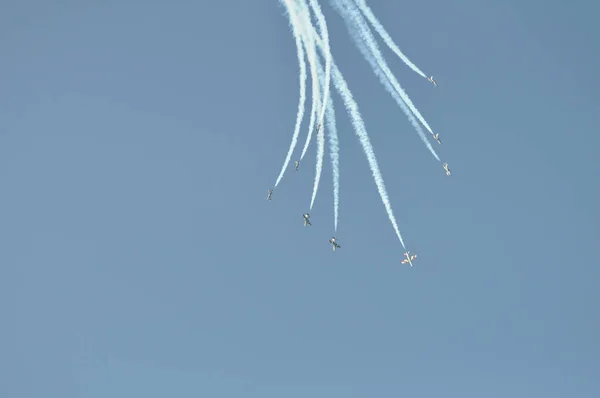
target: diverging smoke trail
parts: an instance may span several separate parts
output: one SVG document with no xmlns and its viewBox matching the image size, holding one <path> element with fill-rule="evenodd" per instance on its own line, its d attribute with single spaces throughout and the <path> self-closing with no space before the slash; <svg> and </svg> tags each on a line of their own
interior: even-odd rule
<svg viewBox="0 0 600 398">
<path fill-rule="evenodd" d="M 348 27 L 355 40 L 362 38 L 366 43 L 376 61 L 384 72 L 402 99 L 413 113 L 431 134 L 433 135 L 432 130 L 428 124 L 421 115 L 400 85 L 389 68 L 369 27 L 359 11 L 354 4 L 347 4 L 349 7 L 343 7 L 342 3 L 338 0 L 333 0 L 338 6 L 339 11 L 340 10 L 346 9 L 346 15 L 345 19 L 354 21 L 360 33 L 358 35 L 350 27 L 348 23 Z"/>
<path fill-rule="evenodd" d="M 404 55 L 380 22 L 378 20 L 369 6 L 367 5 L 365 0 L 354 0 L 356 4 L 364 15 L 374 28 L 375 30 L 386 44 L 402 61 L 414 71 L 426 79 L 428 77 L 413 63 Z"/>
<path fill-rule="evenodd" d="M 320 103 L 320 92 L 318 74 L 315 61 L 317 56 L 314 41 L 306 41 L 305 39 L 304 43 L 307 50 L 308 59 L 311 71 L 312 85 L 312 101 L 311 112 L 309 122 L 309 128 L 307 136 L 300 158 L 301 161 L 305 155 L 312 138 L 315 127 L 315 121 Z M 310 21 L 310 14 L 307 15 Z"/>
<path fill-rule="evenodd" d="M 348 5 L 351 7 L 346 8 L 340 0 L 333 0 L 334 8 L 338 11 L 345 21 L 349 32 L 357 46 L 365 58 L 370 64 L 383 85 L 392 96 L 417 131 L 422 140 L 435 158 L 440 161 L 439 157 L 428 140 L 421 127 L 415 119 L 414 115 L 431 131 L 428 125 L 421 116 L 401 87 L 384 60 L 372 35 L 362 16 L 352 3 Z"/>
<path fill-rule="evenodd" d="M 342 98 L 343 101 L 367 159 L 374 178 L 375 183 L 391 223 L 403 247 L 406 248 L 393 213 L 383 178 L 380 171 L 377 160 L 357 105 L 348 87 L 346 82 L 332 57 L 331 63 L 332 67 L 333 83 Z M 322 42 L 318 37 L 309 19 L 305 0 L 301 0 L 297 3 L 300 8 L 301 17 L 299 29 L 302 30 L 302 34 L 316 41 L 323 52 L 324 46 Z M 292 0 L 284 0 L 293 24 L 298 24 L 299 20 L 293 7 Z"/>
<path fill-rule="evenodd" d="M 322 172 L 324 156 L 325 137 L 324 126 L 322 126 L 317 133 L 317 145 L 316 164 L 315 177 L 312 196 L 310 206 L 310 210 L 312 210 L 317 193 L 319 185 Z M 321 85 L 325 79 L 324 75 L 323 68 L 317 56 L 315 59 L 315 63 Z M 324 96 L 323 99 L 323 104 L 326 105 L 328 101 L 328 98 Z"/>
<path fill-rule="evenodd" d="M 327 105 L 327 100 L 329 97 L 330 88 L 331 62 L 331 56 L 327 24 L 319 4 L 317 0 L 310 0 L 310 4 L 316 17 L 319 30 L 321 36 L 325 47 L 324 49 L 325 55 L 325 75 L 324 82 L 320 82 L 324 86 L 323 93 L 323 98 L 324 98 L 318 118 L 319 123 L 322 127 Z"/>
<path fill-rule="evenodd" d="M 283 165 L 274 187 L 277 187 L 281 180 L 288 166 L 297 143 L 300 130 L 301 123 L 304 116 L 306 97 L 306 81 L 307 75 L 305 59 L 305 55 L 300 33 L 297 28 L 292 24 L 290 19 L 290 22 L 295 40 L 297 49 L 297 55 L 300 72 L 299 76 L 300 84 L 300 90 L 299 102 L 295 126 L 290 146 Z"/>
</svg>

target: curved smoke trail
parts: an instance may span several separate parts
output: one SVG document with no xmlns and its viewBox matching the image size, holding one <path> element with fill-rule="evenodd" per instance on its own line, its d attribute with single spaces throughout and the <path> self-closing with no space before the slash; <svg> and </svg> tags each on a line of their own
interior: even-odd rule
<svg viewBox="0 0 600 398">
<path fill-rule="evenodd" d="M 311 69 L 312 83 L 312 106 L 309 123 L 309 129 L 308 133 L 300 158 L 301 161 L 305 155 L 312 138 L 315 127 L 315 121 L 317 109 L 319 108 L 320 102 L 320 92 L 318 74 L 315 63 L 315 60 L 317 56 L 314 41 L 305 41 L 309 63 Z M 310 13 L 308 17 L 310 21 Z"/>
<path fill-rule="evenodd" d="M 383 178 L 381 174 L 375 154 L 357 105 L 347 84 L 332 57 L 331 63 L 332 67 L 334 85 L 341 96 L 361 145 L 366 156 L 376 184 L 379 193 L 391 223 L 402 246 L 406 249 L 405 245 L 393 213 Z M 324 46 L 321 39 L 317 35 L 310 21 L 305 0 L 300 0 L 298 3 L 303 18 L 300 22 L 299 27 L 303 35 L 316 41 L 320 49 L 324 52 Z M 298 24 L 299 22 L 293 9 L 292 0 L 280 0 L 284 1 L 293 24 Z"/>
<path fill-rule="evenodd" d="M 427 78 L 427 76 L 413 63 L 404 55 L 388 33 L 383 26 L 376 17 L 370 7 L 367 5 L 365 0 L 354 0 L 356 4 L 360 9 L 367 19 L 373 26 L 376 32 L 380 35 L 382 39 L 391 50 L 408 66 L 422 77 Z"/>
<path fill-rule="evenodd" d="M 439 157 L 426 137 L 420 126 L 414 118 L 415 115 L 432 134 L 433 134 L 429 126 L 412 103 L 387 65 L 371 32 L 363 17 L 353 4 L 348 8 L 338 0 L 333 0 L 334 7 L 346 22 L 348 30 L 360 51 L 370 64 L 383 85 L 396 101 L 399 107 L 403 110 L 425 144 L 436 160 L 440 161 Z"/>
<path fill-rule="evenodd" d="M 316 164 L 315 177 L 312 196 L 310 206 L 310 210 L 312 210 L 317 193 L 319 185 L 322 172 L 324 156 L 325 137 L 324 126 L 322 126 L 317 133 L 317 145 Z M 323 76 L 323 68 L 317 56 L 315 58 L 315 62 L 316 68 L 318 72 L 320 83 L 325 79 Z M 328 98 L 324 96 L 323 99 L 323 104 L 326 105 L 328 101 Z"/>
<path fill-rule="evenodd" d="M 331 60 L 331 54 L 330 50 L 328 30 L 325 18 L 319 5 L 317 0 L 310 0 L 310 4 L 315 14 L 325 48 L 324 50 L 325 54 L 325 73 L 323 95 L 324 98 L 318 120 L 320 125 L 322 126 L 330 90 Z"/>
<path fill-rule="evenodd" d="M 333 100 L 330 94 L 327 103 L 325 118 L 327 125 L 327 134 L 329 142 L 331 163 L 332 164 L 333 184 L 334 214 L 334 230 L 337 231 L 339 211 L 339 145 Z M 317 162 L 315 180 L 310 208 L 312 210 L 318 189 L 320 178 L 322 174 L 322 170 L 324 154 L 324 140 L 325 132 L 321 129 L 317 135 Z M 317 57 L 316 62 L 318 72 L 321 84 L 325 80 L 322 66 Z"/>
<path fill-rule="evenodd" d="M 281 180 L 289 164 L 291 157 L 296 146 L 300 130 L 301 123 L 305 112 L 306 92 L 306 83 L 307 73 L 306 68 L 305 55 L 301 38 L 297 31 L 297 29 L 290 21 L 297 48 L 297 55 L 300 72 L 299 76 L 300 86 L 299 90 L 300 92 L 297 116 L 291 143 L 283 165 L 274 187 L 277 187 Z"/>
</svg>

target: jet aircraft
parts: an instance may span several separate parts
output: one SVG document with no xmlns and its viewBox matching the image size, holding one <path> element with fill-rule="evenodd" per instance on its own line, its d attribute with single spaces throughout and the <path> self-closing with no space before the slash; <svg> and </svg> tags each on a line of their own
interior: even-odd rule
<svg viewBox="0 0 600 398">
<path fill-rule="evenodd" d="M 428 81 L 429 81 L 435 85 L 437 88 L 438 86 L 438 85 L 434 79 L 433 76 L 429 76 L 431 77 L 428 77 Z"/>
<path fill-rule="evenodd" d="M 295 171 L 299 171 L 298 170 L 300 164 L 300 161 L 295 161 Z"/>
<path fill-rule="evenodd" d="M 433 137 L 440 145 L 441 143 L 441 142 L 439 138 L 439 133 L 437 133 L 433 135 Z"/>
<path fill-rule="evenodd" d="M 410 255 L 410 251 L 408 251 L 403 255 L 407 258 L 401 261 L 402 264 L 406 264 L 406 263 L 410 264 L 411 267 L 413 267 L 412 260 L 414 260 L 417 256 L 416 254 L 412 255 Z"/>
<path fill-rule="evenodd" d="M 450 171 L 447 163 L 444 163 L 443 166 L 444 170 L 445 169 L 447 177 L 451 175 L 451 171 Z"/>
<path fill-rule="evenodd" d="M 268 192 L 267 196 L 267 200 L 271 200 L 272 192 L 273 194 L 273 189 L 269 189 Z"/>
<path fill-rule="evenodd" d="M 304 222 L 304 226 L 310 226 L 312 225 L 310 221 L 309 222 L 310 214 L 306 213 L 304 215 L 303 213 Z"/>
<path fill-rule="evenodd" d="M 336 249 L 341 247 L 337 242 L 335 237 L 332 237 L 329 241 L 332 245 L 333 251 L 336 251 Z"/>
</svg>

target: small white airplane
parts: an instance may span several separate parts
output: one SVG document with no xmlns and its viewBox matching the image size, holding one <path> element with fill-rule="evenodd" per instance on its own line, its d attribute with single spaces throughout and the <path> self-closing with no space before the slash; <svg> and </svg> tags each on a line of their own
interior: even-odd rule
<svg viewBox="0 0 600 398">
<path fill-rule="evenodd" d="M 337 242 L 335 237 L 332 237 L 329 241 L 332 245 L 333 251 L 336 251 L 336 249 L 341 247 Z"/>
<path fill-rule="evenodd" d="M 429 81 L 435 85 L 437 88 L 438 86 L 438 85 L 434 79 L 433 76 L 431 76 L 427 78 L 428 80 Z"/>
<path fill-rule="evenodd" d="M 417 256 L 416 254 L 412 255 L 410 255 L 410 251 L 407 252 L 403 255 L 407 258 L 401 261 L 402 264 L 406 264 L 406 263 L 410 264 L 411 267 L 413 267 L 412 260 L 414 260 Z"/>
<path fill-rule="evenodd" d="M 321 124 L 317 124 L 316 128 L 315 133 L 319 133 L 318 132 L 321 126 Z"/>
<path fill-rule="evenodd" d="M 298 170 L 300 164 L 300 161 L 295 161 L 295 171 L 299 171 Z"/>
<path fill-rule="evenodd" d="M 444 163 L 443 166 L 444 170 L 445 169 L 447 177 L 448 176 L 452 175 L 451 174 L 451 172 L 450 171 L 447 163 Z"/>
<path fill-rule="evenodd" d="M 273 193 L 273 191 L 274 190 L 270 189 L 269 188 L 267 196 L 267 200 L 271 200 L 271 197 Z"/>
<path fill-rule="evenodd" d="M 310 221 L 309 222 L 310 215 L 308 213 L 304 213 L 306 214 L 303 214 L 304 222 L 304 226 L 310 226 L 312 225 Z"/>
<path fill-rule="evenodd" d="M 433 135 L 433 137 L 440 145 L 441 143 L 441 142 L 439 138 L 439 133 L 437 133 Z"/>
</svg>

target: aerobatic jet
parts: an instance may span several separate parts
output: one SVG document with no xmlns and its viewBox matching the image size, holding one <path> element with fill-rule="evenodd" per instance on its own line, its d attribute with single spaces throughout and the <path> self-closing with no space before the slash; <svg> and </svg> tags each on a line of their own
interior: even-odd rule
<svg viewBox="0 0 600 398">
<path fill-rule="evenodd" d="M 444 163 L 443 166 L 444 170 L 445 169 L 447 177 L 448 176 L 452 175 L 451 174 L 451 172 L 450 171 L 447 163 Z"/>
<path fill-rule="evenodd" d="M 300 164 L 300 161 L 295 161 L 295 171 L 299 171 L 298 170 Z"/>
<path fill-rule="evenodd" d="M 431 76 L 427 78 L 428 80 L 429 81 L 435 85 L 437 88 L 438 86 L 438 85 L 434 79 L 433 76 Z"/>
<path fill-rule="evenodd" d="M 402 264 L 406 264 L 406 263 L 410 264 L 411 267 L 413 267 L 412 260 L 414 260 L 417 256 L 416 254 L 412 255 L 410 255 L 410 251 L 407 252 L 403 255 L 407 258 L 401 261 Z"/>
<path fill-rule="evenodd" d="M 304 213 L 306 214 L 303 214 L 304 222 L 304 226 L 310 226 L 312 225 L 310 221 L 309 222 L 310 215 L 308 213 Z"/>
<path fill-rule="evenodd" d="M 340 246 L 337 242 L 335 237 L 332 237 L 329 241 L 332 245 L 333 251 L 336 251 L 337 248 L 340 248 Z"/>
<path fill-rule="evenodd" d="M 271 197 L 273 193 L 273 191 L 274 190 L 270 189 L 269 188 L 267 196 L 267 200 L 271 200 Z"/>
<path fill-rule="evenodd" d="M 440 145 L 441 143 L 441 142 L 439 138 L 439 133 L 437 133 L 433 135 L 433 137 Z"/>
</svg>

